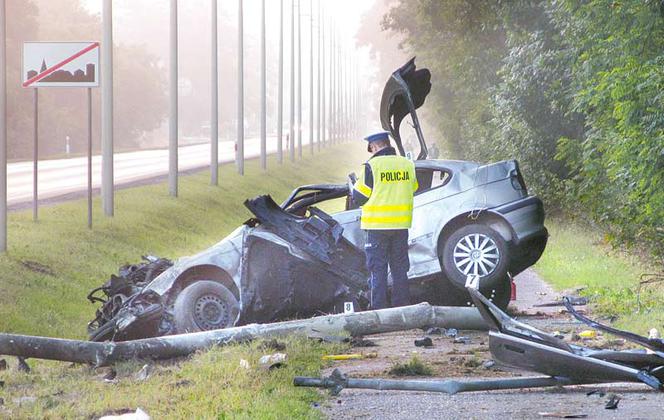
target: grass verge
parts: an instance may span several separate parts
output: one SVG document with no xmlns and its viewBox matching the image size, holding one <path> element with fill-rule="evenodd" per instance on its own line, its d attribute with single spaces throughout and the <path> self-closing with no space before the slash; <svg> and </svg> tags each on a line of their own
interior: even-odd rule
<svg viewBox="0 0 664 420">
<path fill-rule="evenodd" d="M 49 362 L 33 363 L 32 373 L 19 373 L 12 370 L 3 373 L 5 384 L 0 394 L 4 401 L 0 406 L 0 418 L 29 419 L 99 418 L 104 415 L 119 414 L 140 408 L 153 418 L 194 419 L 240 419 L 321 418 L 320 412 L 312 410 L 313 403 L 322 399 L 322 394 L 311 388 L 296 388 L 291 384 L 295 375 L 319 376 L 322 354 L 344 351 L 338 346 L 325 345 L 301 338 L 285 339 L 288 362 L 280 368 L 265 370 L 259 366 L 258 359 L 266 353 L 259 342 L 223 347 L 200 353 L 188 359 L 151 365 L 150 375 L 144 380 L 138 374 L 144 362 L 127 362 L 115 366 L 116 376 L 111 382 L 104 379 L 108 372 L 107 368 L 96 370 L 86 366 Z M 248 368 L 239 362 L 244 359 L 248 362 Z"/>
<path fill-rule="evenodd" d="M 138 262 L 141 255 L 152 254 L 174 259 L 201 251 L 216 243 L 252 215 L 242 204 L 245 199 L 269 193 L 279 202 L 287 197 L 295 186 L 313 183 L 344 183 L 347 173 L 357 169 L 365 157 L 360 145 L 344 145 L 328 149 L 314 156 L 280 166 L 271 158 L 267 172 L 263 172 L 256 160 L 247 162 L 244 177 L 236 174 L 234 165 L 223 165 L 220 171 L 220 187 L 210 186 L 208 172 L 180 177 L 180 194 L 177 199 L 169 196 L 166 184 L 158 184 L 117 191 L 115 217 L 107 218 L 102 215 L 99 197 L 94 202 L 94 229 L 85 229 L 86 201 L 80 200 L 41 208 L 39 222 L 34 224 L 30 211 L 10 212 L 8 228 L 10 249 L 6 255 L 0 255 L 0 331 L 72 338 L 85 338 L 85 325 L 95 311 L 85 298 L 89 290 L 100 285 L 123 264 Z"/>
<path fill-rule="evenodd" d="M 93 316 L 94 308 L 85 298 L 89 290 L 103 282 L 123 264 L 138 261 L 143 253 L 173 258 L 193 254 L 214 244 L 251 216 L 242 203 L 247 198 L 269 193 L 278 201 L 285 199 L 295 186 L 312 183 L 343 183 L 348 172 L 357 170 L 366 155 L 361 147 L 347 144 L 327 149 L 313 156 L 279 166 L 274 158 L 270 159 L 267 173 L 261 170 L 258 161 L 247 161 L 245 176 L 236 175 L 234 165 L 221 166 L 219 187 L 210 186 L 207 172 L 180 177 L 180 198 L 169 197 L 165 183 L 122 190 L 116 193 L 116 217 L 103 218 L 98 197 L 94 202 L 94 229 L 86 230 L 86 202 L 82 200 L 43 207 L 39 223 L 32 223 L 30 211 L 12 212 L 9 218 L 9 252 L 0 257 L 0 331 L 70 338 L 85 338 L 86 323 Z M 322 365 L 320 354 L 340 352 L 341 348 L 292 339 L 288 345 L 289 362 L 286 368 L 268 372 L 240 367 L 239 359 L 247 359 L 253 367 L 263 352 L 255 345 L 235 345 L 200 354 L 175 364 L 159 365 L 150 380 L 139 382 L 133 377 L 142 365 L 131 363 L 118 366 L 118 382 L 109 384 L 102 381 L 99 373 L 89 368 L 49 362 L 32 362 L 33 374 L 18 373 L 14 366 L 0 374 L 5 386 L 0 389 L 0 417 L 25 418 L 70 418 L 93 417 L 116 410 L 141 408 L 154 418 L 306 418 L 319 416 L 311 408 L 311 402 L 321 397 L 318 392 L 292 387 L 293 375 L 317 375 Z"/>
<path fill-rule="evenodd" d="M 589 297 L 600 315 L 617 317 L 616 326 L 647 335 L 649 328 L 664 329 L 664 283 L 642 286 L 639 293 L 639 284 L 644 274 L 661 273 L 662 268 L 647 258 L 611 248 L 600 233 L 577 221 L 554 218 L 546 222 L 550 237 L 546 251 L 534 268 L 547 281 L 559 290 L 583 288 L 582 294 Z"/>
</svg>

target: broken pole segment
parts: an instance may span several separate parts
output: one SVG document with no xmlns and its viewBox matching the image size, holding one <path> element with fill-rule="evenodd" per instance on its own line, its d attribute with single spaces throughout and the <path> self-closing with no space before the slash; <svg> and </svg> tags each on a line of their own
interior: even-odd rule
<svg viewBox="0 0 664 420">
<path fill-rule="evenodd" d="M 475 381 L 440 380 L 407 380 L 375 379 L 355 379 L 346 377 L 336 368 L 329 377 L 323 378 L 294 377 L 294 386 L 328 388 L 332 395 L 338 395 L 340 391 L 347 388 L 389 390 L 438 392 L 453 395 L 460 392 L 532 388 L 571 385 L 576 383 L 567 378 L 547 377 L 533 377 L 479 380 Z"/>
<path fill-rule="evenodd" d="M 0 334 L 0 354 L 77 363 L 89 363 L 98 366 L 108 365 L 122 360 L 139 359 L 165 359 L 186 356 L 198 351 L 222 345 L 253 340 L 259 338 L 269 338 L 291 335 L 318 336 L 348 334 L 352 336 L 361 336 L 373 334 L 431 327 L 466 329 L 486 329 L 486 325 L 475 308 L 453 307 L 434 307 L 426 303 L 416 305 L 347 314 L 340 314 L 267 324 L 254 324 L 224 329 L 122 342 L 92 342 L 10 334 Z"/>
</svg>

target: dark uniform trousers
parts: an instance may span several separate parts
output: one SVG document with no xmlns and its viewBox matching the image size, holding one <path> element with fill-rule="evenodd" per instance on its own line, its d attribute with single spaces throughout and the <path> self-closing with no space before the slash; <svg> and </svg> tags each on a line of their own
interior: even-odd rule
<svg viewBox="0 0 664 420">
<path fill-rule="evenodd" d="M 391 299 L 393 307 L 410 305 L 410 296 L 407 273 L 410 267 L 408 255 L 408 229 L 396 229 L 394 230 L 366 230 L 366 236 L 365 249 L 367 268 L 370 273 L 369 281 L 371 309 L 380 309 L 389 307 L 387 296 L 388 286 L 387 282 L 388 272 L 388 263 L 393 281 Z"/>
</svg>

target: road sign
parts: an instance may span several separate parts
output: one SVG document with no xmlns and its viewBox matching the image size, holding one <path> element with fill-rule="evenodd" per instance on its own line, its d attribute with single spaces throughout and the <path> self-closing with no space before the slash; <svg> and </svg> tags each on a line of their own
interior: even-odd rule
<svg viewBox="0 0 664 420">
<path fill-rule="evenodd" d="M 24 42 L 23 47 L 23 59 L 22 86 L 26 88 L 49 87 L 99 87 L 99 42 Z"/>
</svg>

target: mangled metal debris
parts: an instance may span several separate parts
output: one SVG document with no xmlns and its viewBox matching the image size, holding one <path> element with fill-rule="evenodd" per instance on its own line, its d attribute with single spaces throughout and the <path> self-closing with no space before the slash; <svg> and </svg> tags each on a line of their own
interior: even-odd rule
<svg viewBox="0 0 664 420">
<path fill-rule="evenodd" d="M 489 348 L 494 359 L 506 365 L 548 375 L 547 377 L 498 379 L 487 381 L 461 382 L 457 381 L 399 381 L 380 379 L 350 379 L 336 371 L 327 379 L 296 377 L 294 383 L 298 386 L 309 386 L 329 388 L 335 394 L 346 388 L 360 388 L 427 391 L 453 394 L 458 392 L 520 388 L 544 387 L 562 385 L 626 382 L 642 383 L 660 391 L 664 391 L 664 341 L 657 338 L 647 338 L 601 325 L 577 313 L 570 303 L 566 302 L 569 311 L 578 319 L 593 327 L 619 336 L 645 347 L 651 351 L 639 350 L 595 350 L 570 344 L 554 336 L 512 319 L 475 289 L 468 288 L 469 293 L 489 328 Z"/>
<path fill-rule="evenodd" d="M 486 324 L 475 308 L 437 307 L 424 303 L 410 306 L 371 311 L 323 316 L 302 320 L 288 321 L 269 324 L 255 324 L 225 329 L 120 342 L 91 342 L 9 334 L 0 334 L 0 354 L 90 364 L 102 366 L 129 359 L 166 359 L 190 355 L 197 351 L 231 343 L 244 342 L 259 338 L 270 338 L 290 335 L 319 336 L 347 334 L 351 336 L 361 336 L 380 333 L 431 327 L 473 329 L 486 329 Z"/>
<path fill-rule="evenodd" d="M 653 337 L 645 337 L 629 332 L 620 330 L 601 324 L 586 317 L 574 309 L 573 305 L 566 297 L 563 301 L 566 308 L 576 319 L 595 329 L 611 334 L 640 345 L 652 351 L 657 353 L 660 357 L 664 358 L 664 339 L 658 338 L 656 334 L 651 334 Z"/>
</svg>

